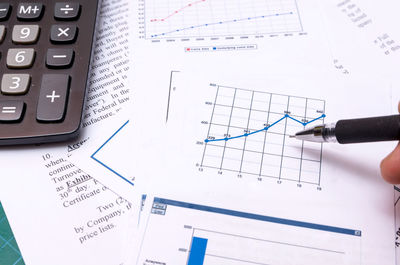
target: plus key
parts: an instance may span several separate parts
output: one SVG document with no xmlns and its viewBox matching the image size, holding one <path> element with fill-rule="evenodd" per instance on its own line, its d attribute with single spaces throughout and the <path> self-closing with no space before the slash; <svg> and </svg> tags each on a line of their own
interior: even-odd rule
<svg viewBox="0 0 400 265">
<path fill-rule="evenodd" d="M 63 120 L 65 115 L 66 104 L 68 95 L 70 79 L 69 75 L 57 74 L 47 74 L 43 75 L 40 93 L 38 105 L 37 110 L 37 120 L 41 122 L 59 122 Z"/>
</svg>

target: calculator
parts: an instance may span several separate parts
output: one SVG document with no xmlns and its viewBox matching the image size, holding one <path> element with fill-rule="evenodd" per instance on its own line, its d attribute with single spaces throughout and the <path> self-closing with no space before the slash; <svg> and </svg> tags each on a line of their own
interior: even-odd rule
<svg viewBox="0 0 400 265">
<path fill-rule="evenodd" d="M 9 1 L 0 0 L 0 128 L 0 145 L 33 144 L 63 141 L 69 140 L 77 136 L 80 128 L 91 59 L 94 36 L 100 0 L 58 1 L 54 0 L 26 1 L 13 0 Z"/>
</svg>

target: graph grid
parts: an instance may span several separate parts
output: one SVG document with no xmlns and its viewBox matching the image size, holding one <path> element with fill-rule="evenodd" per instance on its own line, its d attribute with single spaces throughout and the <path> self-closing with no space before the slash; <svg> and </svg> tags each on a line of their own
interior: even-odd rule
<svg viewBox="0 0 400 265">
<path fill-rule="evenodd" d="M 144 13 L 145 35 L 146 39 L 174 38 L 197 37 L 215 37 L 245 35 L 262 35 L 266 34 L 299 32 L 303 31 L 301 20 L 298 9 L 296 0 L 161 0 L 143 0 L 144 4 Z"/>
<path fill-rule="evenodd" d="M 325 101 L 316 99 L 269 93 L 237 88 L 221 86 L 216 86 L 217 90 L 209 123 L 208 133 L 205 141 L 200 167 L 235 172 L 241 175 L 251 175 L 299 182 L 320 185 L 321 179 L 322 144 L 299 141 L 289 136 L 303 129 L 308 125 L 322 123 L 325 117 Z"/>
</svg>

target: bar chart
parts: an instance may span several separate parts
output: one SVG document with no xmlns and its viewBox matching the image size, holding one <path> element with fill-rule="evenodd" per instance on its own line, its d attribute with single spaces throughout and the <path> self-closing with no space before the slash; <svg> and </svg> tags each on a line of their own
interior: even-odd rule
<svg viewBox="0 0 400 265">
<path fill-rule="evenodd" d="M 347 264 L 361 264 L 359 259 L 361 248 L 362 232 L 358 230 L 276 217 L 239 211 L 159 198 L 155 198 L 147 224 L 147 229 L 143 241 L 138 264 L 150 264 L 158 262 L 162 264 L 207 265 L 258 264 L 265 265 L 274 264 Z"/>
<path fill-rule="evenodd" d="M 188 265 L 202 265 L 204 262 L 208 240 L 209 239 L 197 237 L 193 237 L 192 239 L 192 243 L 190 248 L 190 252 L 188 261 Z"/>
</svg>

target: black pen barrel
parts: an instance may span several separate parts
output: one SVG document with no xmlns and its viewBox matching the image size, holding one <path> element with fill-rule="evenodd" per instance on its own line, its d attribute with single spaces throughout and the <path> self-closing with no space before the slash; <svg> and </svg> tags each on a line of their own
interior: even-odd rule
<svg viewBox="0 0 400 265">
<path fill-rule="evenodd" d="M 359 143 L 371 142 L 386 141 L 400 140 L 400 115 L 394 115 L 392 116 L 388 116 L 367 118 L 346 120 L 341 120 L 337 122 L 335 129 L 335 133 L 337 141 L 342 144 Z"/>
</svg>

